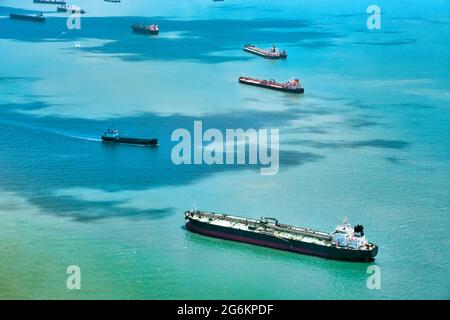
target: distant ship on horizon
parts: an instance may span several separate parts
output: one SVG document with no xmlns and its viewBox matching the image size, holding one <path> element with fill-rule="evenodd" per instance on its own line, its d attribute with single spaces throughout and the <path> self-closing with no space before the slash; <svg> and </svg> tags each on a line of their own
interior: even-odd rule
<svg viewBox="0 0 450 320">
<path fill-rule="evenodd" d="M 62 5 L 66 4 L 66 1 L 64 0 L 33 0 L 34 3 L 43 4 L 62 4 Z"/>
<path fill-rule="evenodd" d="M 65 12 L 74 14 L 78 13 L 79 14 L 85 14 L 86 12 L 85 10 L 75 5 L 69 5 L 63 4 L 57 7 L 57 9 L 58 12 Z"/>
<path fill-rule="evenodd" d="M 287 58 L 287 54 L 285 50 L 281 51 L 273 45 L 270 49 L 266 50 L 262 49 L 250 44 L 248 44 L 244 46 L 243 50 L 250 53 L 269 59 L 285 59 Z"/>
<path fill-rule="evenodd" d="M 158 35 L 159 33 L 159 27 L 157 24 L 153 24 L 149 25 L 148 26 L 143 24 L 136 23 L 131 26 L 133 32 L 138 33 L 149 35 Z"/>
</svg>

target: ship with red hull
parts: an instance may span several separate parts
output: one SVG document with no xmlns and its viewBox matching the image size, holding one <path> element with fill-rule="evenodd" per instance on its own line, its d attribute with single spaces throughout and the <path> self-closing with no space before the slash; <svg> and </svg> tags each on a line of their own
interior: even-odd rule
<svg viewBox="0 0 450 320">
<path fill-rule="evenodd" d="M 142 34 L 147 35 L 158 35 L 159 33 L 159 27 L 157 24 L 153 24 L 149 25 L 148 26 L 143 24 L 136 23 L 131 26 L 133 32 Z"/>
<path fill-rule="evenodd" d="M 75 5 L 70 5 L 64 4 L 57 7 L 57 9 L 58 12 L 63 12 L 73 14 L 85 14 L 86 12 L 85 10 Z"/>
<path fill-rule="evenodd" d="M 276 219 L 263 217 L 258 220 L 245 218 L 229 215 L 195 210 L 185 211 L 186 227 L 191 232 L 213 237 L 241 242 L 277 249 L 337 260 L 356 261 L 366 262 L 373 261 L 378 252 L 378 246 L 367 241 L 364 232 L 364 227 L 357 224 L 353 229 L 346 219 L 332 233 L 328 233 L 279 223 Z"/>
<path fill-rule="evenodd" d="M 66 1 L 64 0 L 33 0 L 34 3 L 41 4 L 48 4 L 61 5 L 65 5 L 66 3 Z"/>
<path fill-rule="evenodd" d="M 278 91 L 286 92 L 291 93 L 298 93 L 296 94 L 304 93 L 304 89 L 301 85 L 299 79 L 292 79 L 285 83 L 279 83 L 272 79 L 270 80 L 261 80 L 253 78 L 241 76 L 239 79 L 239 83 L 270 89 Z"/>
</svg>

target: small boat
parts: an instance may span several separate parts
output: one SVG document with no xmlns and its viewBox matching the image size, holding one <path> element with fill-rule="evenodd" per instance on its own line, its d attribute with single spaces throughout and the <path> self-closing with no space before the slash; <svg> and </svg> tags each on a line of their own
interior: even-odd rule
<svg viewBox="0 0 450 320">
<path fill-rule="evenodd" d="M 106 2 L 119 3 L 122 1 L 120 0 L 103 0 Z"/>
<path fill-rule="evenodd" d="M 134 32 L 139 33 L 150 35 L 158 35 L 159 33 L 159 28 L 157 24 L 152 24 L 147 26 L 143 24 L 136 24 L 138 23 L 134 24 L 131 27 Z"/>
<path fill-rule="evenodd" d="M 304 89 L 301 85 L 299 79 L 292 79 L 285 83 L 277 83 L 274 79 L 268 80 L 261 80 L 253 78 L 245 77 L 240 77 L 239 82 L 244 84 L 261 87 L 279 91 L 293 93 L 304 93 Z"/>
<path fill-rule="evenodd" d="M 287 54 L 285 50 L 281 51 L 273 45 L 271 49 L 265 50 L 256 47 L 256 46 L 248 44 L 243 47 L 244 51 L 263 57 L 269 59 L 283 59 L 287 58 Z"/>
<path fill-rule="evenodd" d="M 75 5 L 64 5 L 66 4 L 57 7 L 57 9 L 58 12 L 65 12 L 74 14 L 78 13 L 79 14 L 84 14 L 86 13 L 85 10 L 84 10 L 79 7 Z"/>
<path fill-rule="evenodd" d="M 42 13 L 34 15 L 15 14 L 10 14 L 10 19 L 19 20 L 29 21 L 40 22 L 44 22 L 45 20 L 45 18 Z"/>
<path fill-rule="evenodd" d="M 64 0 L 35 0 L 32 2 L 39 4 L 47 4 L 62 5 L 66 4 L 66 1 Z"/>
<path fill-rule="evenodd" d="M 119 134 L 118 130 L 112 129 L 108 129 L 101 137 L 102 141 L 105 142 L 115 143 L 130 144 L 145 146 L 150 146 L 154 147 L 158 146 L 158 139 L 153 138 L 151 139 L 132 138 L 128 137 L 123 137 L 119 136 Z"/>
</svg>

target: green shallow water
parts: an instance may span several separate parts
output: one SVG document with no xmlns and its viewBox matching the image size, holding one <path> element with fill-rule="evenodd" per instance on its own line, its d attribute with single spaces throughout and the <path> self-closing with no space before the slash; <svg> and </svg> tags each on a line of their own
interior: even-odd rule
<svg viewBox="0 0 450 320">
<path fill-rule="evenodd" d="M 43 26 L 0 18 L 0 279 L 0 298 L 53 299 L 339 299 L 448 299 L 450 175 L 449 81 L 449 3 L 437 1 L 382 1 L 382 30 L 367 31 L 365 11 L 370 2 L 293 1 L 283 5 L 269 1 L 223 2 L 192 1 L 176 5 L 161 1 L 134 1 L 118 5 L 80 0 L 78 4 L 88 11 L 79 31 L 67 31 L 64 18 L 51 12 Z M 332 261 L 189 234 L 183 227 L 183 212 L 194 207 L 249 217 L 274 216 L 284 223 L 330 231 L 347 215 L 353 224 L 364 223 L 368 238 L 381 247 L 375 263 L 381 269 L 381 290 L 369 290 L 366 285 L 368 264 Z M 174 166 L 171 161 L 171 132 L 178 128 L 193 128 L 193 120 L 202 120 L 205 128 L 280 128 L 280 172 L 273 176 L 260 176 L 259 169 L 251 166 Z M 298 75 L 305 87 L 305 95 L 299 97 L 238 85 L 237 78 L 241 75 L 282 80 Z M 159 137 L 161 145 L 156 149 L 100 144 L 98 135 L 112 125 L 131 135 Z M 275 42 L 289 52 L 287 61 L 268 61 L 243 53 L 241 46 L 252 41 L 266 48 Z M 131 33 L 128 25 L 138 20 L 159 23 L 162 33 L 156 38 L 140 37 Z M 0 1 L 0 17 L 15 11 L 48 8 L 23 1 Z M 66 267 L 77 264 L 81 269 L 81 290 L 66 289 Z"/>
</svg>

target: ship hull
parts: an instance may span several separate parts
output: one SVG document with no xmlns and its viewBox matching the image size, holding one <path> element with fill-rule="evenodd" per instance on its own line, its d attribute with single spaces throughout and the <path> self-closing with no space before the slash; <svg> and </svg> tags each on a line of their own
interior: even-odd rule
<svg viewBox="0 0 450 320">
<path fill-rule="evenodd" d="M 254 54 L 258 56 L 263 57 L 267 59 L 285 59 L 287 58 L 287 54 L 280 53 L 279 55 L 271 55 L 267 53 L 268 52 L 255 47 L 253 47 L 247 46 L 249 47 L 244 47 L 244 51 Z"/>
<path fill-rule="evenodd" d="M 143 139 L 131 138 L 123 137 L 115 138 L 102 136 L 101 138 L 103 142 L 117 143 L 122 144 L 128 144 L 146 146 L 154 147 L 158 146 L 158 140 L 156 139 Z"/>
<path fill-rule="evenodd" d="M 75 14 L 85 14 L 85 11 L 83 9 L 79 10 L 80 9 L 75 9 L 63 8 L 59 7 L 58 6 L 57 11 L 60 12 Z"/>
<path fill-rule="evenodd" d="M 159 34 L 159 30 L 152 30 L 150 29 L 137 26 L 132 26 L 131 29 L 132 27 L 133 32 L 141 34 L 150 35 L 157 35 Z"/>
<path fill-rule="evenodd" d="M 378 251 L 378 246 L 371 250 L 355 250 L 323 246 L 317 244 L 304 242 L 295 240 L 282 239 L 271 235 L 236 229 L 200 222 L 196 220 L 189 219 L 185 226 L 189 231 L 207 236 L 229 240 L 282 250 L 330 259 L 352 261 L 366 262 L 373 261 Z"/>
<path fill-rule="evenodd" d="M 32 2 L 40 4 L 48 4 L 61 5 L 65 5 L 66 3 L 66 1 L 50 0 L 35 0 Z"/>
<path fill-rule="evenodd" d="M 239 79 L 239 82 L 243 84 L 259 87 L 284 92 L 291 93 L 295 93 L 299 94 L 304 93 L 304 88 L 298 87 L 300 88 L 295 88 L 281 87 L 268 85 L 267 83 L 257 82 L 248 81 L 241 79 Z"/>
<path fill-rule="evenodd" d="M 35 16 L 24 15 L 16 14 L 10 14 L 10 19 L 27 21 L 40 22 L 45 22 L 45 17 Z"/>
</svg>

